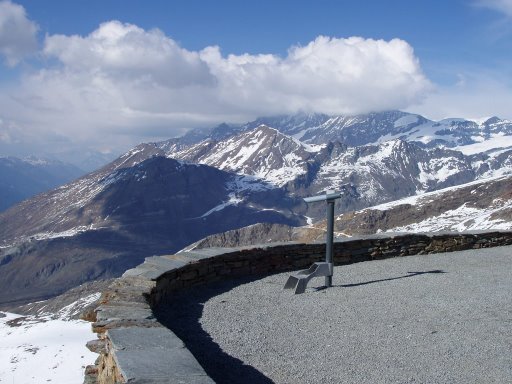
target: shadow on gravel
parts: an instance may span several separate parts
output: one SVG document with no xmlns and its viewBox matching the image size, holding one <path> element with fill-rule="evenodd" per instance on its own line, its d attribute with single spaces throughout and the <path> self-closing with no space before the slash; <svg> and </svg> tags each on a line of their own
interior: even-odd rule
<svg viewBox="0 0 512 384">
<path fill-rule="evenodd" d="M 258 370 L 242 361 L 227 354 L 212 339 L 208 333 L 203 330 L 199 322 L 202 315 L 204 303 L 211 298 L 240 285 L 261 279 L 262 276 L 248 278 L 241 278 L 212 284 L 193 289 L 189 289 L 185 292 L 176 293 L 171 302 L 165 304 L 154 310 L 156 316 L 159 322 L 174 332 L 184 343 L 210 377 L 218 384 L 273 384 L 271 380 Z"/>
<path fill-rule="evenodd" d="M 347 284 L 337 285 L 339 287 L 353 287 L 371 284 L 376 283 L 401 279 L 413 277 L 426 274 L 438 274 L 447 273 L 441 270 L 430 270 L 432 271 L 412 272 L 406 272 L 409 274 L 401 276 L 390 278 L 376 280 L 365 282 L 351 284 Z"/>
<path fill-rule="evenodd" d="M 420 275 L 429 274 L 437 274 L 448 273 L 441 270 L 430 270 L 432 271 L 414 272 L 410 272 L 406 275 L 390 278 L 375 280 L 365 282 L 349 284 L 333 285 L 331 287 L 342 287 L 347 288 L 360 286 L 372 284 L 382 282 L 395 280 L 413 277 Z M 328 288 L 325 286 L 315 288 L 310 288 L 316 291 L 320 291 Z"/>
<path fill-rule="evenodd" d="M 171 301 L 164 303 L 153 310 L 159 322 L 174 332 L 184 343 L 210 377 L 218 384 L 271 384 L 274 382 L 255 368 L 224 352 L 212 339 L 208 333 L 203 330 L 199 321 L 202 315 L 204 303 L 213 297 L 228 291 L 240 285 L 252 282 L 260 279 L 265 276 L 239 278 L 188 289 L 174 294 Z M 334 287 L 343 287 L 347 288 L 413 277 L 426 274 L 439 274 L 447 273 L 439 269 L 430 271 L 410 272 L 406 275 L 352 284 L 334 285 Z M 327 287 L 319 287 L 312 290 L 319 291 Z"/>
</svg>

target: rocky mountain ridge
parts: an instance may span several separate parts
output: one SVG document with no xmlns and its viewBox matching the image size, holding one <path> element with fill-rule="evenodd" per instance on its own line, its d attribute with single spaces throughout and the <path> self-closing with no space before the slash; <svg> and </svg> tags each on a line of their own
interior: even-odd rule
<svg viewBox="0 0 512 384">
<path fill-rule="evenodd" d="M 413 141 L 430 148 L 439 147 L 456 148 L 480 143 L 499 137 L 512 136 L 512 121 L 494 116 L 477 121 L 460 118 L 448 118 L 438 121 L 430 120 L 420 115 L 395 110 L 356 115 L 329 115 L 313 113 L 298 113 L 294 115 L 286 115 L 266 117 L 262 117 L 244 124 L 222 124 L 213 128 L 192 131 L 180 138 L 170 140 L 187 146 L 198 143 L 206 139 L 223 140 L 227 138 L 264 125 L 271 127 L 286 135 L 291 136 L 305 144 L 316 144 L 321 145 L 330 141 L 343 143 L 348 146 L 358 146 L 378 143 L 399 138 L 405 141 Z M 512 145 L 512 141 L 508 140 L 508 146 Z"/>
<path fill-rule="evenodd" d="M 0 214 L 0 303 L 31 301 L 47 298 L 87 281 L 116 276 L 143 261 L 147 255 L 171 253 L 207 235 L 260 222 L 283 223 L 294 225 L 304 224 L 306 220 L 298 213 L 306 207 L 299 199 L 287 197 L 283 190 L 262 188 L 261 184 L 253 185 L 251 179 L 203 165 L 192 165 L 160 156 L 154 156 L 139 162 L 133 160 L 136 155 L 124 157 L 104 168 L 57 189 L 25 201 Z"/>
<path fill-rule="evenodd" d="M 344 197 L 337 205 L 337 213 L 341 214 L 400 199 L 480 180 L 512 174 L 512 143 L 508 146 L 510 122 L 493 118 L 480 124 L 455 119 L 436 123 L 412 114 L 393 111 L 356 117 L 332 117 L 321 115 L 300 115 L 257 121 L 236 128 L 226 124 L 204 132 L 197 132 L 163 142 L 141 144 L 99 170 L 68 184 L 25 201 L 0 214 L 0 272 L 4 278 L 0 282 L 0 303 L 32 301 L 49 297 L 87 281 L 117 276 L 152 254 L 172 253 L 206 236 L 260 223 L 299 226 L 325 218 L 325 206 L 321 204 L 306 205 L 301 198 L 332 189 L 344 191 Z M 275 233 L 286 234 L 288 240 L 300 237 L 311 238 L 317 235 L 299 233 L 282 228 Z M 470 125 L 471 138 L 464 141 L 460 133 L 466 125 Z M 252 231 L 272 236 L 273 230 L 260 229 Z M 358 141 L 353 137 L 358 130 L 362 132 Z M 261 125 L 263 121 L 277 126 Z"/>
<path fill-rule="evenodd" d="M 505 176 L 478 181 L 406 198 L 367 208 L 338 215 L 335 220 L 335 238 L 342 238 L 386 232 L 410 232 L 414 233 L 451 232 L 478 230 L 512 230 L 512 176 Z M 189 250 L 213 247 L 235 247 L 253 244 L 263 244 L 269 241 L 276 242 L 296 241 L 301 242 L 325 241 L 326 221 L 321 220 L 311 225 L 295 227 L 279 224 L 257 224 L 218 234 L 211 235 L 189 246 L 184 250 Z"/>
<path fill-rule="evenodd" d="M 344 214 L 337 217 L 335 226 L 336 230 L 349 234 L 369 234 L 383 232 L 428 232 L 451 231 L 490 230 L 512 230 L 512 176 L 503 176 L 469 183 L 395 201 Z"/>
<path fill-rule="evenodd" d="M 38 193 L 46 191 L 68 182 L 84 174 L 85 172 L 73 165 L 58 161 L 32 157 L 22 158 L 10 157 L 0 157 L 0 212 L 5 210 L 15 204 Z"/>
<path fill-rule="evenodd" d="M 512 173 L 512 147 L 491 149 L 478 153 L 470 154 L 444 147 L 429 148 L 416 141 L 407 141 L 397 138 L 384 142 L 353 147 L 337 142 L 328 142 L 322 145 L 311 145 L 303 143 L 274 129 L 262 125 L 250 130 L 237 134 L 221 141 L 207 139 L 197 144 L 181 147 L 154 144 L 154 151 L 161 150 L 166 156 L 193 163 L 199 163 L 250 176 L 273 187 L 283 188 L 290 194 L 301 197 L 316 194 L 327 189 L 349 189 L 351 193 L 340 207 L 339 212 L 358 209 L 405 197 L 461 184 L 476 180 Z M 312 210 L 307 214 L 318 219 L 318 212 Z"/>
</svg>

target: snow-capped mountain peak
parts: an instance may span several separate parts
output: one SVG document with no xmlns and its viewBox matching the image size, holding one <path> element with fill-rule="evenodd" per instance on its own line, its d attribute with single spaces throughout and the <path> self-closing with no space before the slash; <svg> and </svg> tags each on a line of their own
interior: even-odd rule
<svg viewBox="0 0 512 384">
<path fill-rule="evenodd" d="M 281 186 L 294 179 L 299 175 L 306 173 L 308 160 L 312 159 L 316 153 L 321 150 L 323 146 L 305 144 L 294 138 L 284 134 L 275 129 L 262 124 L 253 129 L 234 135 L 223 141 L 206 140 L 199 143 L 182 151 L 168 153 L 169 157 L 177 158 L 192 163 L 206 164 L 220 169 L 261 178 L 277 186 Z"/>
<path fill-rule="evenodd" d="M 295 115 L 242 126 L 222 125 L 196 136 L 191 134 L 185 142 L 178 138 L 158 143 L 141 144 L 101 169 L 64 186 L 21 203 L 0 215 L 0 298 L 23 299 L 20 292 L 29 290 L 28 294 L 54 294 L 47 281 L 64 281 L 69 285 L 106 274 L 112 276 L 150 252 L 155 254 L 181 248 L 205 235 L 259 222 L 298 224 L 325 216 L 325 206 L 307 205 L 301 199 L 331 189 L 346 191 L 336 208 L 339 213 L 361 209 L 378 204 L 491 177 L 512 174 L 512 144 L 507 146 L 507 140 L 512 139 L 512 123 L 496 118 L 487 119 L 480 124 L 462 119 L 448 119 L 436 122 L 399 110 L 355 116 Z M 26 276 L 20 279 L 21 270 Z"/>
</svg>

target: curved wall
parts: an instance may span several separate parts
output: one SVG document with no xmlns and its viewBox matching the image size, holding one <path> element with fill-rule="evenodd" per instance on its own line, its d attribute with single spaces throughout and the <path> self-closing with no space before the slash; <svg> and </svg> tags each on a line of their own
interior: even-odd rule
<svg viewBox="0 0 512 384">
<path fill-rule="evenodd" d="M 252 275 L 259 276 L 280 272 L 306 268 L 314 262 L 323 260 L 325 256 L 325 244 L 274 243 L 240 248 L 211 248 L 163 256 L 148 257 L 143 264 L 126 272 L 110 286 L 109 290 L 103 293 L 98 307 L 93 315 L 93 330 L 99 338 L 88 343 L 90 349 L 100 354 L 95 366 L 89 366 L 86 370 L 85 383 L 99 383 L 103 384 L 132 382 L 157 383 L 177 382 L 190 383 L 213 383 L 180 339 L 156 320 L 153 310 L 171 300 L 173 292 L 190 287 L 233 277 Z M 423 234 L 390 234 L 351 238 L 334 243 L 334 264 L 338 265 L 410 255 L 435 253 L 489 247 L 512 244 L 512 232 L 473 232 L 469 233 Z"/>
</svg>

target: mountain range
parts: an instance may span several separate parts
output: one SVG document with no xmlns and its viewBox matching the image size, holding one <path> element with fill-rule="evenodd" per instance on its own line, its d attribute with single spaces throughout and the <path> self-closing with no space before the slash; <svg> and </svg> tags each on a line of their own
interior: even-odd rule
<svg viewBox="0 0 512 384">
<path fill-rule="evenodd" d="M 495 118 L 486 119 L 480 123 L 459 119 L 447 119 L 440 122 L 430 121 L 420 116 L 397 111 L 350 117 L 330 117 L 322 115 L 300 115 L 272 118 L 263 118 L 239 127 L 222 125 L 213 129 L 205 136 L 186 137 L 145 145 L 139 148 L 149 156 L 160 155 L 193 163 L 206 164 L 223 170 L 252 176 L 277 188 L 281 188 L 293 196 L 306 196 L 328 189 L 344 189 L 347 193 L 338 208 L 338 212 L 359 209 L 389 201 L 495 176 L 510 174 L 512 170 L 512 122 Z M 318 219 L 320 212 L 312 207 L 307 214 Z"/>
<path fill-rule="evenodd" d="M 18 158 L 12 157 L 0 157 L 0 212 L 15 204 L 38 193 L 46 191 L 66 183 L 84 174 L 85 172 L 73 165 L 59 161 L 38 158 L 34 157 Z"/>
<path fill-rule="evenodd" d="M 10 303 L 51 297 L 83 282 L 116 276 L 143 261 L 144 257 L 153 254 L 171 253 L 209 234 L 260 222 L 274 222 L 298 225 L 304 221 L 295 211 L 303 204 L 299 199 L 287 197 L 282 190 L 253 185 L 252 179 L 203 165 L 188 164 L 161 156 L 152 157 L 142 160 L 135 154 L 128 154 L 108 166 L 61 187 L 38 195 L 9 209 L 0 215 L 0 269 L 2 276 L 0 283 L 0 303 Z"/>
<path fill-rule="evenodd" d="M 402 232 L 424 233 L 493 230 L 512 230 L 512 176 L 509 175 L 477 181 L 405 198 L 356 211 L 345 212 L 335 218 L 334 234 L 336 238 L 389 232 L 393 233 Z M 185 250 L 213 247 L 234 247 L 271 242 L 294 241 L 302 242 L 325 241 L 326 219 L 305 226 L 293 227 L 283 224 L 262 223 L 208 236 L 188 246 Z"/>
<path fill-rule="evenodd" d="M 460 119 L 448 119 L 435 122 L 418 115 L 397 111 L 390 111 L 357 116 L 330 116 L 315 114 L 301 114 L 258 119 L 247 124 L 233 125 L 224 124 L 161 142 L 141 144 L 104 167 L 65 185 L 22 202 L 0 214 L 0 272 L 4 278 L 0 282 L 0 303 L 26 302 L 53 296 L 86 281 L 116 276 L 154 254 L 172 253 L 206 236 L 260 223 L 293 227 L 310 225 L 325 218 L 325 204 L 305 204 L 302 198 L 331 189 L 343 191 L 343 197 L 336 205 L 338 215 L 413 196 L 420 196 L 464 184 L 494 180 L 512 175 L 512 122 L 493 117 L 478 122 Z M 396 218 L 393 229 L 411 224 L 412 211 L 404 210 L 401 218 Z M 391 229 L 380 222 L 372 227 L 366 226 L 362 234 Z M 459 200 L 469 199 L 471 193 L 456 189 L 453 193 L 461 196 Z M 354 227 L 356 222 L 339 219 L 337 226 L 346 221 L 348 227 Z"/>
</svg>

